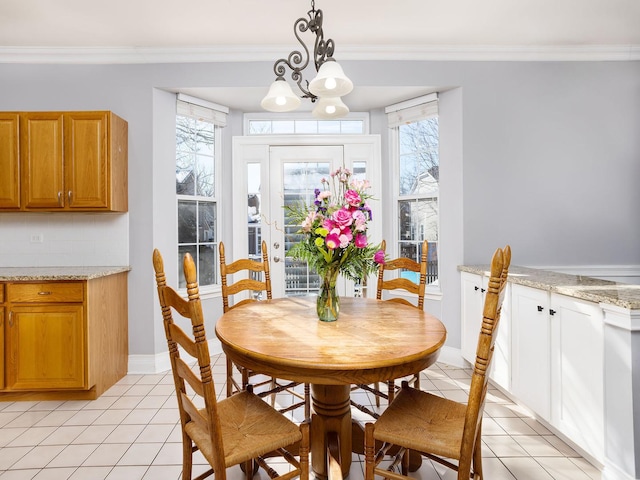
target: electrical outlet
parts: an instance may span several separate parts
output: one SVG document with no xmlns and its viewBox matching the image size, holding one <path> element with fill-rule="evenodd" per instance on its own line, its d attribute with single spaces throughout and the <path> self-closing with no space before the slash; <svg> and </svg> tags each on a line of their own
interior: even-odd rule
<svg viewBox="0 0 640 480">
<path fill-rule="evenodd" d="M 31 243 L 43 243 L 43 234 L 32 234 L 31 237 Z"/>
</svg>

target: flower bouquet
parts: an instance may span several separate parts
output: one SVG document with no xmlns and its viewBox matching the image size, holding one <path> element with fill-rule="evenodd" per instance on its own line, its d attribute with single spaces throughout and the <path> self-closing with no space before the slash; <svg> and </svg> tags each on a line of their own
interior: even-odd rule
<svg viewBox="0 0 640 480">
<path fill-rule="evenodd" d="M 366 201 L 372 197 L 367 192 L 371 184 L 366 180 L 351 179 L 352 174 L 348 169 L 341 167 L 330 174 L 331 180 L 321 179 L 321 189 L 315 189 L 314 205 L 308 205 L 304 202 L 286 206 L 288 220 L 295 225 L 302 225 L 298 233 L 305 235 L 303 239 L 288 250 L 287 256 L 307 262 L 309 267 L 322 278 L 317 303 L 317 312 L 321 321 L 336 321 L 339 313 L 339 300 L 334 289 L 339 274 L 357 282 L 377 270 L 377 264 L 384 262 L 384 253 L 378 245 L 373 246 L 368 243 L 367 232 L 368 222 L 372 220 L 371 209 Z"/>
</svg>

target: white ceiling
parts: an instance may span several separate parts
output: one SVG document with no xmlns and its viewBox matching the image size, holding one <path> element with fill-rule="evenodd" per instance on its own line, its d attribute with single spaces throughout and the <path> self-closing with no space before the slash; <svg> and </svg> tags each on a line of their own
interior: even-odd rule
<svg viewBox="0 0 640 480">
<path fill-rule="evenodd" d="M 501 60 L 524 59 L 577 59 L 640 60 L 640 0 L 322 0 L 316 0 L 316 8 L 324 10 L 324 38 L 332 38 L 336 44 L 335 58 L 339 60 L 362 59 L 496 59 Z M 276 60 L 297 46 L 293 33 L 293 22 L 311 9 L 309 0 L 111 0 L 107 2 L 84 0 L 1 0 L 0 5 L 0 62 L 97 63 Z M 429 92 L 427 87 L 404 90 L 361 87 L 349 95 L 348 102 L 352 110 L 372 108 Z M 241 96 L 238 89 L 197 89 L 187 93 L 211 99 L 222 98 L 233 108 L 246 109 L 245 104 L 255 104 L 266 92 L 262 89 L 243 89 Z M 307 44 L 313 44 L 307 32 Z"/>
</svg>

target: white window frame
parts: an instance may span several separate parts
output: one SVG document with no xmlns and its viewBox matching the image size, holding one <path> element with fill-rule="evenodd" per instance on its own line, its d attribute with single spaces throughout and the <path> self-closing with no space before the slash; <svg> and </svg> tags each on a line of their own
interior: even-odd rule
<svg viewBox="0 0 640 480">
<path fill-rule="evenodd" d="M 405 124 L 427 119 L 438 115 L 438 93 L 433 93 L 391 105 L 385 108 L 389 126 L 389 156 L 392 167 L 392 187 L 391 192 L 393 200 L 392 230 L 393 232 L 391 250 L 388 241 L 387 252 L 390 258 L 398 257 L 399 231 L 399 202 L 434 198 L 433 196 L 421 195 L 400 195 L 399 188 L 400 177 L 399 172 L 400 159 L 399 142 L 399 126 Z M 426 286 L 426 294 L 438 297 L 441 293 L 440 281 L 441 269 L 440 259 L 441 247 L 440 241 L 438 241 L 438 280 Z M 441 228 L 440 194 L 437 195 L 438 203 L 438 238 L 440 238 Z"/>
<path fill-rule="evenodd" d="M 257 134 L 250 134 L 249 126 L 251 121 L 316 121 L 325 121 L 319 120 L 312 116 L 311 112 L 296 112 L 280 113 L 276 114 L 267 112 L 244 113 L 243 120 L 243 134 L 246 136 L 257 136 Z M 368 112 L 350 112 L 346 116 L 330 121 L 353 120 L 359 120 L 363 122 L 363 130 L 361 134 L 366 135 L 370 133 L 370 118 Z M 324 133 L 316 134 L 302 133 L 298 134 L 294 133 L 276 134 L 269 133 L 268 136 L 291 135 L 325 135 Z M 345 133 L 345 135 L 355 135 L 352 133 Z M 340 134 L 330 134 L 333 135 L 342 135 Z"/>
<path fill-rule="evenodd" d="M 190 116 L 194 118 L 204 118 L 214 123 L 214 197 L 208 197 L 193 195 L 180 195 L 176 193 L 176 219 L 178 214 L 178 204 L 181 200 L 212 203 L 215 205 L 215 227 L 216 235 L 213 242 L 216 260 L 219 264 L 218 250 L 220 230 L 222 223 L 222 208 L 220 202 L 222 162 L 222 130 L 226 125 L 227 116 L 230 111 L 227 107 L 184 94 L 177 94 L 178 106 L 176 116 Z M 219 265 L 215 264 L 216 277 L 213 284 L 201 285 L 198 271 L 198 281 L 201 294 L 205 295 L 221 292 Z M 182 262 L 178 261 L 178 278 L 182 279 Z M 176 254 L 179 250 L 180 243 L 176 243 Z M 179 288 L 180 293 L 186 292 L 186 288 Z M 194 259 L 197 267 L 197 259 Z"/>
</svg>

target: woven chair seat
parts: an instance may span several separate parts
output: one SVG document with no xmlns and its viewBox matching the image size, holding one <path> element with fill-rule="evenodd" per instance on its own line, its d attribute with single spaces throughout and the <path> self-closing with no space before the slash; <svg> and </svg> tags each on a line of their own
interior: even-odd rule
<svg viewBox="0 0 640 480">
<path fill-rule="evenodd" d="M 466 410 L 466 405 L 422 391 L 404 386 L 376 424 L 376 439 L 393 444 L 400 444 L 416 451 L 423 452 L 427 451 L 434 454 L 449 458 L 456 458 L 460 453 L 462 437 L 454 432 L 460 432 L 464 426 Z"/>
<path fill-rule="evenodd" d="M 302 439 L 299 427 L 271 407 L 253 393 L 244 391 L 218 402 L 218 411 L 222 433 L 225 440 L 224 448 L 225 464 L 230 465 L 239 464 L 256 457 L 264 455 L 275 450 L 284 444 L 292 444 Z M 202 453 L 209 462 L 213 463 L 213 449 L 208 432 L 193 421 L 184 426 L 188 434 L 199 446 Z M 202 414 L 206 415 L 206 410 L 202 409 Z"/>
</svg>

